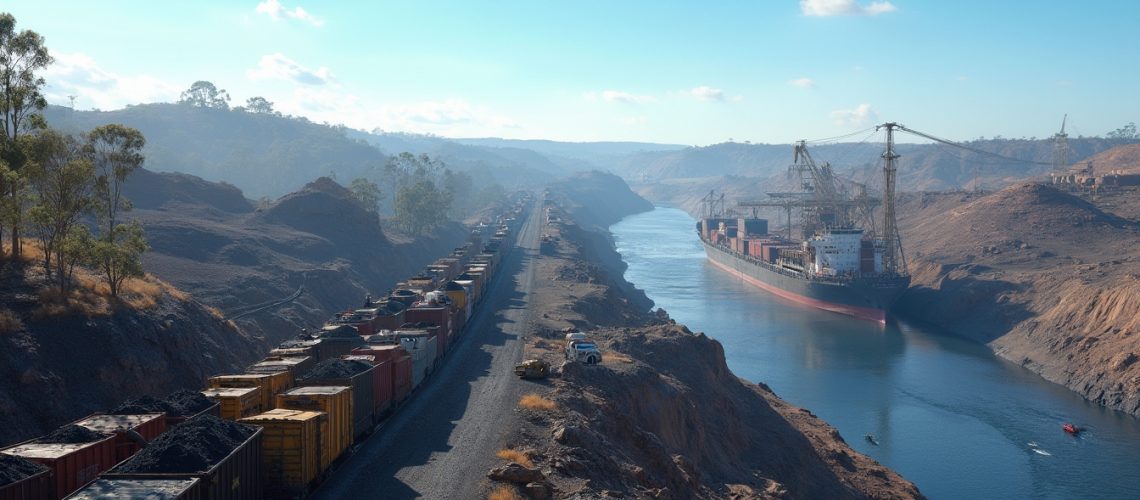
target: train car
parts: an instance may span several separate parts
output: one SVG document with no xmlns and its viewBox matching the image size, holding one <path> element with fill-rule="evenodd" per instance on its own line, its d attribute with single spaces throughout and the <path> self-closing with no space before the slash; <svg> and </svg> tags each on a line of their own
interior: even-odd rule
<svg viewBox="0 0 1140 500">
<path fill-rule="evenodd" d="M 351 387 L 343 386 L 302 386 L 293 389 L 277 396 L 277 409 L 323 412 L 327 417 L 320 422 L 320 462 L 322 470 L 326 469 L 346 451 L 353 444 L 353 400 Z"/>
<path fill-rule="evenodd" d="M 338 359 L 324 361 L 318 365 L 303 378 L 297 381 L 299 386 L 347 386 L 352 388 L 353 428 L 353 438 L 360 439 L 372 432 L 374 419 L 373 412 L 376 405 L 373 399 L 375 393 L 372 386 L 374 378 L 372 371 L 374 367 L 369 363 L 361 361 L 349 361 Z"/>
</svg>

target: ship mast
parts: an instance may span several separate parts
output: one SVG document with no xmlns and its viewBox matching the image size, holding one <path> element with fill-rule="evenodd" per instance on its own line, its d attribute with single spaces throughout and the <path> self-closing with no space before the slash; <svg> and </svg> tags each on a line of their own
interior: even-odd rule
<svg viewBox="0 0 1140 500">
<path fill-rule="evenodd" d="M 894 150 L 894 138 L 893 133 L 896 128 L 906 128 L 894 122 L 889 122 L 882 125 L 877 126 L 876 129 L 886 128 L 886 149 L 882 155 L 884 162 L 883 170 L 884 180 L 884 193 L 883 202 L 884 212 L 883 235 L 884 242 L 883 255 L 883 267 L 886 272 L 896 274 L 904 274 L 906 269 L 906 262 L 900 246 L 900 242 L 895 211 L 896 166 L 895 161 L 899 156 Z"/>
</svg>

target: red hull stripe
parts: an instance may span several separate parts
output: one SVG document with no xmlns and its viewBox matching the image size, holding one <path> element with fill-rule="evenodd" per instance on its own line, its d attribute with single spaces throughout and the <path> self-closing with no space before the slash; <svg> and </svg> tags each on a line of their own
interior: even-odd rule
<svg viewBox="0 0 1140 500">
<path fill-rule="evenodd" d="M 745 281 L 766 291 L 786 299 L 797 303 L 859 318 L 882 323 L 886 323 L 886 313 L 882 309 L 866 308 L 827 302 L 800 295 L 774 286 L 756 279 L 740 271 L 731 268 L 713 259 L 707 259 L 710 263 L 730 273 L 738 276 Z"/>
</svg>

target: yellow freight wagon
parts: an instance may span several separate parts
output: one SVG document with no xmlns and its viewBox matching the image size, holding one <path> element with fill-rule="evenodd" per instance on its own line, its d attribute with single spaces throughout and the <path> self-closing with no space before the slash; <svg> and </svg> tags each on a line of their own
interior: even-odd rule
<svg viewBox="0 0 1140 500">
<path fill-rule="evenodd" d="M 220 416 L 225 419 L 234 421 L 257 414 L 267 408 L 262 408 L 262 391 L 260 387 L 220 387 L 200 391 L 203 395 L 212 400 L 217 401 L 220 405 Z"/>
<path fill-rule="evenodd" d="M 263 473 L 266 483 L 266 494 L 275 496 L 279 494 L 292 495 L 303 494 L 322 471 L 320 456 L 320 428 L 322 420 L 327 420 L 327 415 L 322 412 L 317 412 L 281 409 L 275 409 L 261 414 L 242 419 L 241 422 L 263 427 L 262 440 Z"/>
<path fill-rule="evenodd" d="M 276 395 L 287 390 L 293 386 L 293 375 L 287 371 L 282 372 L 215 376 L 209 379 L 207 384 L 209 388 L 233 387 L 261 387 L 261 409 L 266 410 L 273 409 Z"/>
<path fill-rule="evenodd" d="M 276 402 L 278 408 L 283 409 L 318 411 L 325 412 L 329 416 L 321 425 L 322 446 L 321 459 L 322 469 L 328 468 L 353 442 L 353 399 L 351 387 L 342 386 L 311 386 L 295 388 L 278 395 Z"/>
</svg>

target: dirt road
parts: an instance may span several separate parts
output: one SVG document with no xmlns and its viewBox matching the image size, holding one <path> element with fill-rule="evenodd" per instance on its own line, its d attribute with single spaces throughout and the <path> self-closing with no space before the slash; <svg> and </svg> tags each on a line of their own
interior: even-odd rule
<svg viewBox="0 0 1140 500">
<path fill-rule="evenodd" d="M 516 247 L 507 255 L 487 297 L 460 340 L 444 359 L 442 365 L 413 396 L 410 402 L 355 451 L 312 496 L 317 499 L 414 498 L 485 498 L 490 485 L 485 476 L 488 470 L 503 461 L 493 455 L 506 444 L 506 439 L 518 420 L 517 403 L 523 394 L 538 387 L 534 383 L 520 380 L 512 374 L 513 365 L 521 360 L 534 278 L 534 261 L 537 256 L 541 223 L 540 208 L 530 213 L 519 232 Z"/>
</svg>

